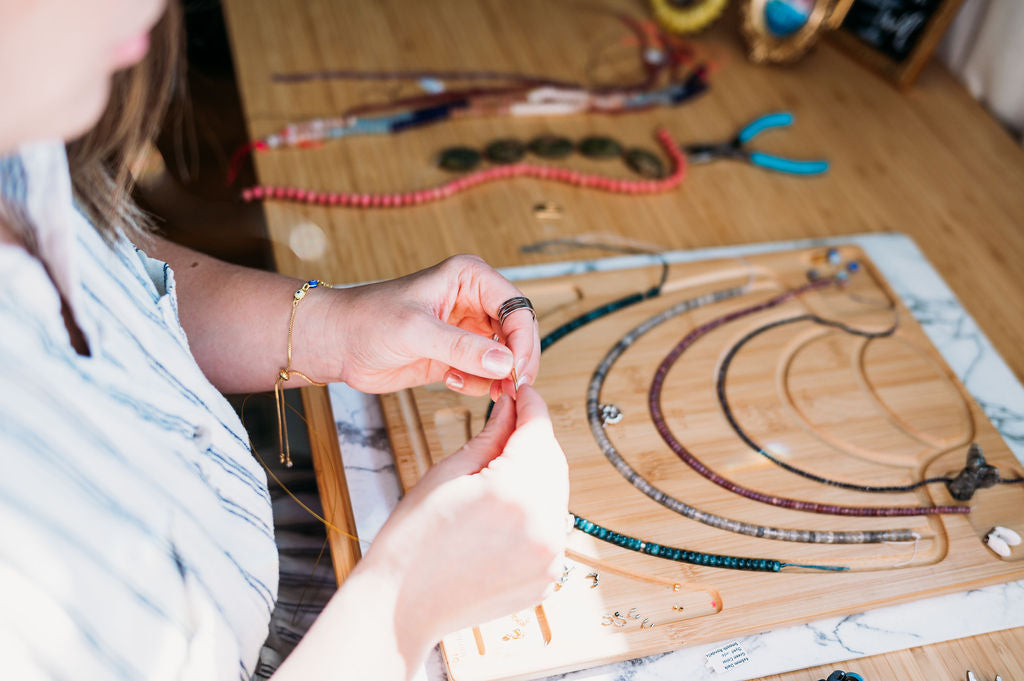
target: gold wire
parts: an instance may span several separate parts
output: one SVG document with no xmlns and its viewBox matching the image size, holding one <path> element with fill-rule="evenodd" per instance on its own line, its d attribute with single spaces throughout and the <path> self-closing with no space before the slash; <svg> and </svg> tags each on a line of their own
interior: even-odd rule
<svg viewBox="0 0 1024 681">
<path fill-rule="evenodd" d="M 370 543 L 342 530 L 310 508 L 293 493 L 274 472 L 258 452 L 251 438 L 247 436 L 251 452 L 275 482 L 304 510 L 331 530 L 360 543 Z M 240 410 L 240 419 L 244 429 L 245 427 L 245 408 L 248 400 L 256 395 L 251 394 L 244 397 Z M 308 426 L 308 420 L 296 409 L 290 405 L 284 404 L 286 408 L 291 410 Z M 320 434 L 314 433 L 318 440 Z"/>
</svg>

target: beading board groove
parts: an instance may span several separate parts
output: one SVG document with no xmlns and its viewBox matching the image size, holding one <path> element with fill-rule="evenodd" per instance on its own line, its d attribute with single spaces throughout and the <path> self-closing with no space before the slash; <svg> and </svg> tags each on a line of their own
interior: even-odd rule
<svg viewBox="0 0 1024 681">
<path fill-rule="evenodd" d="M 967 516 L 884 518 L 812 514 L 746 500 L 699 476 L 670 451 L 655 430 L 646 406 L 652 373 L 670 348 L 696 326 L 803 284 L 809 267 L 829 272 L 818 248 L 751 257 L 672 266 L 664 294 L 596 320 L 552 345 L 544 354 L 537 387 L 549 404 L 556 433 L 570 463 L 572 512 L 600 524 L 648 541 L 700 551 L 855 568 L 843 573 L 752 573 L 681 564 L 620 548 L 575 531 L 569 540 L 572 557 L 582 559 L 540 612 L 531 610 L 446 637 L 443 647 L 453 681 L 528 679 L 870 609 L 1024 578 L 1024 550 L 1001 560 L 981 542 L 988 529 L 997 523 L 1024 533 L 1024 485 L 1001 485 L 976 492 Z M 876 485 L 899 484 L 960 471 L 970 442 L 977 442 L 1006 478 L 1021 474 L 1022 467 L 881 276 L 858 248 L 840 248 L 844 261 L 857 260 L 862 268 L 843 289 L 829 287 L 713 330 L 684 353 L 668 373 L 662 404 L 671 430 L 711 468 L 755 490 L 825 503 L 868 506 L 957 504 L 941 482 L 907 492 L 881 494 L 834 488 L 787 472 L 748 448 L 731 430 L 715 396 L 715 379 L 724 354 L 744 335 L 767 322 L 809 312 L 865 329 L 880 329 L 898 320 L 890 338 L 866 339 L 814 324 L 793 324 L 774 329 L 744 346 L 730 366 L 726 390 L 740 426 L 790 463 L 829 478 Z M 727 532 L 678 516 L 635 489 L 614 469 L 596 443 L 586 420 L 585 395 L 595 367 L 620 337 L 646 319 L 684 299 L 744 283 L 750 288 L 736 298 L 694 309 L 640 336 L 612 367 L 602 387 L 601 401 L 614 403 L 626 417 L 605 431 L 628 463 L 664 491 L 706 511 L 755 524 L 808 529 L 860 530 L 908 527 L 922 535 L 918 543 L 835 545 L 774 541 Z M 432 461 L 440 460 L 482 427 L 488 400 L 458 396 L 435 384 L 408 392 L 418 418 L 399 408 L 395 395 L 382 400 L 403 484 L 419 479 L 407 443 L 416 437 L 426 442 Z M 538 311 L 541 335 L 579 314 L 631 292 L 656 285 L 661 272 L 655 267 L 519 283 Z"/>
</svg>

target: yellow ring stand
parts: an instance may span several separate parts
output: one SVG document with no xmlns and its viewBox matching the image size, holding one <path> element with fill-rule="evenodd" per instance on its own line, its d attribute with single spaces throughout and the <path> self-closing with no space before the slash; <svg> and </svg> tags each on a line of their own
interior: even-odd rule
<svg viewBox="0 0 1024 681">
<path fill-rule="evenodd" d="M 681 7 L 669 0 L 649 0 L 656 21 L 667 31 L 680 34 L 693 33 L 701 30 L 709 25 L 720 16 L 729 0 L 699 0 L 686 7 Z"/>
</svg>

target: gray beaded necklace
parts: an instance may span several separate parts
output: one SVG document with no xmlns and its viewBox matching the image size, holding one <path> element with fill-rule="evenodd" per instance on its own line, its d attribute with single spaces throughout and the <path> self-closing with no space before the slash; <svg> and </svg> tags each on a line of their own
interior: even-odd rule
<svg viewBox="0 0 1024 681">
<path fill-rule="evenodd" d="M 599 399 L 602 385 L 615 362 L 639 338 L 666 321 L 697 308 L 739 296 L 748 289 L 745 285 L 714 292 L 682 301 L 645 321 L 622 337 L 605 356 L 593 373 L 587 392 L 586 410 L 591 431 L 603 453 L 616 470 L 637 489 L 658 503 L 683 516 L 716 528 L 755 537 L 794 542 L 841 544 L 851 544 L 912 541 L 919 538 L 919 534 L 910 529 L 855 531 L 809 530 L 770 527 L 743 522 L 716 515 L 691 506 L 659 489 L 628 464 L 610 440 L 605 430 L 606 418 Z"/>
</svg>

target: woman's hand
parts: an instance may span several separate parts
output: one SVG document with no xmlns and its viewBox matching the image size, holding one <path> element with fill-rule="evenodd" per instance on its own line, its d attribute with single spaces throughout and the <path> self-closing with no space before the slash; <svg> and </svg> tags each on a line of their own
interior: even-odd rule
<svg viewBox="0 0 1024 681">
<path fill-rule="evenodd" d="M 323 344 L 312 344 L 319 356 L 310 358 L 314 365 L 308 373 L 320 380 L 342 380 L 360 391 L 378 393 L 439 381 L 458 392 L 473 395 L 512 393 L 511 372 L 514 367 L 519 383 L 532 383 L 538 373 L 540 354 L 537 324 L 527 309 L 509 315 L 502 329 L 497 323 L 498 309 L 505 300 L 522 295 L 521 291 L 476 256 L 460 255 L 448 259 L 435 266 L 405 277 L 376 284 L 331 291 L 320 300 L 324 308 Z M 296 339 L 296 346 L 309 341 Z"/>
<path fill-rule="evenodd" d="M 545 404 L 531 387 L 523 386 L 516 401 L 501 395 L 484 430 L 457 452 L 433 467 L 399 504 L 362 559 L 273 678 L 279 681 L 363 678 L 397 681 L 411 678 L 431 648 L 445 634 L 535 605 L 553 591 L 555 580 L 561 575 L 567 530 L 568 477 L 566 460 L 553 434 Z"/>
<path fill-rule="evenodd" d="M 537 392 L 524 385 L 515 401 L 502 395 L 483 431 L 457 452 L 438 464 L 406 495 L 387 522 L 358 568 L 388 575 L 398 590 L 396 609 L 425 628 L 419 634 L 429 646 L 448 633 L 535 605 L 551 593 L 555 582 L 562 572 L 567 531 L 568 477 L 566 460 L 554 436 L 545 404 Z"/>
</svg>

